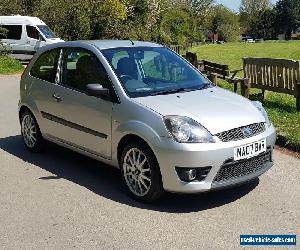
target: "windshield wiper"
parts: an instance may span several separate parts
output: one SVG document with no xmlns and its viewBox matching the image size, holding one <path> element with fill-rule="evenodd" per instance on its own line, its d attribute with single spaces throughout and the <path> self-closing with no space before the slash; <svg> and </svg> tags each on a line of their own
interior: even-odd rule
<svg viewBox="0 0 300 250">
<path fill-rule="evenodd" d="M 208 88 L 212 86 L 210 83 L 205 83 L 204 85 L 198 88 L 183 88 L 175 89 L 160 91 L 155 92 L 151 94 L 152 96 L 159 95 L 164 95 L 176 93 L 184 93 L 193 91 L 202 90 Z"/>
<path fill-rule="evenodd" d="M 151 94 L 152 96 L 159 95 L 164 95 L 176 93 L 182 93 L 192 91 L 194 90 L 192 89 L 178 88 L 180 89 L 175 89 L 160 91 L 155 92 Z"/>
</svg>

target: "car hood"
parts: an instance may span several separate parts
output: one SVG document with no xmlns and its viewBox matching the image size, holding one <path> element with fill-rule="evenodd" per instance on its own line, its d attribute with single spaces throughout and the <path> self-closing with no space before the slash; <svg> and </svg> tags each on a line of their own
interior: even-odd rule
<svg viewBox="0 0 300 250">
<path fill-rule="evenodd" d="M 212 133 L 212 135 L 235 128 L 261 122 L 265 122 L 265 118 L 261 113 L 248 99 L 218 87 L 208 88 L 208 89 L 183 93 L 164 95 L 160 95 L 135 98 L 137 102 L 159 113 L 163 116 L 172 115 L 186 116 L 191 118 L 198 122 Z"/>
</svg>

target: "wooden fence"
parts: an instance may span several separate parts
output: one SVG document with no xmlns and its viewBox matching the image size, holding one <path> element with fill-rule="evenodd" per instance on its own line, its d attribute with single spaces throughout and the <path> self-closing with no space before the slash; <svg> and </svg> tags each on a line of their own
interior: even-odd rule
<svg viewBox="0 0 300 250">
<path fill-rule="evenodd" d="M 180 54 L 181 50 L 182 50 L 183 46 L 179 45 L 170 45 L 169 48 L 174 51 L 178 54 Z"/>
</svg>

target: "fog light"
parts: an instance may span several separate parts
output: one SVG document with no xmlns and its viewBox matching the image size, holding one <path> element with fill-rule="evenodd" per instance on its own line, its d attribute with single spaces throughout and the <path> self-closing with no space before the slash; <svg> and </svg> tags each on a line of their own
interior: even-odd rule
<svg viewBox="0 0 300 250">
<path fill-rule="evenodd" d="M 176 168 L 177 172 L 178 175 L 181 180 L 185 182 L 190 182 L 196 180 L 197 174 L 197 173 L 196 169 L 180 168 Z"/>
</svg>

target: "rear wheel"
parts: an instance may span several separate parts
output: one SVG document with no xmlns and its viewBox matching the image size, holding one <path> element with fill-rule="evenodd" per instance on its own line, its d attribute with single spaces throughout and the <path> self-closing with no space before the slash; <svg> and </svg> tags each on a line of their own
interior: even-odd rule
<svg viewBox="0 0 300 250">
<path fill-rule="evenodd" d="M 31 112 L 27 111 L 26 111 L 22 113 L 21 118 L 21 131 L 24 143 L 26 148 L 29 150 L 33 152 L 39 152 L 43 150 L 45 146 L 45 142 L 43 138 L 38 125 L 35 118 Z"/>
<path fill-rule="evenodd" d="M 151 149 L 143 144 L 134 143 L 126 146 L 122 154 L 120 165 L 121 173 L 123 181 L 127 189 L 133 198 L 139 201 L 146 202 L 150 202 L 158 199 L 164 193 L 161 176 L 158 164 L 156 159 Z"/>
</svg>

